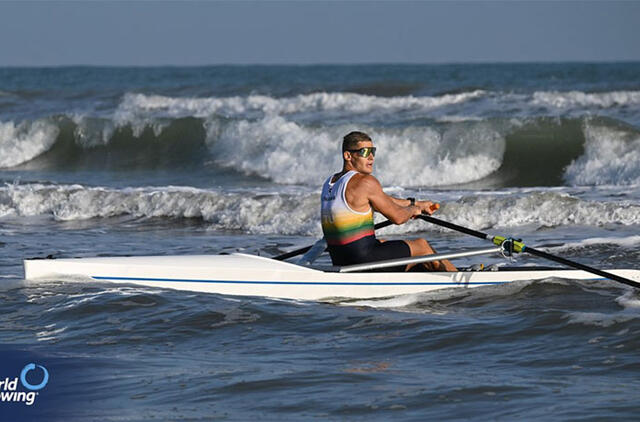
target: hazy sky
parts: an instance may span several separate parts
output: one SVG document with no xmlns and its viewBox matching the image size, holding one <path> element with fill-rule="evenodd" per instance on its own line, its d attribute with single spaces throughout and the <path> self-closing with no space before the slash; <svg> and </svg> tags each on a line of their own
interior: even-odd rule
<svg viewBox="0 0 640 422">
<path fill-rule="evenodd" d="M 50 2 L 0 2 L 0 65 L 63 65 L 78 64 L 101 65 L 177 65 L 273 63 L 293 64 L 324 63 L 427 63 L 497 61 L 591 61 L 640 60 L 640 1 L 616 2 L 319 2 L 308 1 L 287 2 Z"/>
</svg>

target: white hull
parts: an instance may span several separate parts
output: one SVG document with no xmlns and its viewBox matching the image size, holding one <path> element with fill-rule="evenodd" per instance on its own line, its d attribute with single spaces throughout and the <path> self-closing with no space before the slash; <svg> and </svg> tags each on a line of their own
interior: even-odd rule
<svg viewBox="0 0 640 422">
<path fill-rule="evenodd" d="M 453 287 L 465 288 L 506 283 L 518 280 L 533 280 L 554 277 L 573 279 L 604 280 L 593 274 L 578 270 L 542 270 L 520 271 L 432 273 L 345 273 L 327 272 L 262 257 L 243 254 L 226 255 L 172 256 L 124 257 L 57 259 L 36 259 L 24 261 L 26 279 L 50 279 L 65 276 L 81 276 L 104 282 L 114 282 L 191 291 L 232 295 L 255 296 L 309 300 L 341 297 L 348 298 L 373 298 L 420 292 Z M 609 270 L 615 274 L 640 282 L 640 270 Z"/>
</svg>

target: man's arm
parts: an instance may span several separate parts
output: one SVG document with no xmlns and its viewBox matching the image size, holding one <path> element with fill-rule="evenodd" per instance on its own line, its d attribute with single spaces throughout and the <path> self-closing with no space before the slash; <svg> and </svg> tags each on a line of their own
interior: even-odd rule
<svg viewBox="0 0 640 422">
<path fill-rule="evenodd" d="M 434 210 L 434 203 L 430 201 L 419 201 L 415 200 L 415 205 L 421 209 L 423 213 L 429 214 L 429 215 L 433 214 Z M 397 205 L 402 207 L 406 207 L 411 205 L 411 201 L 408 199 L 402 199 L 389 196 L 393 202 Z"/>
<path fill-rule="evenodd" d="M 418 206 L 411 206 L 409 200 L 399 200 L 388 195 L 383 192 L 382 187 L 377 179 L 370 175 L 366 175 L 359 181 L 360 187 L 366 195 L 369 202 L 375 210 L 382 214 L 395 224 L 403 224 L 411 218 L 422 213 L 422 209 Z"/>
<path fill-rule="evenodd" d="M 411 205 L 410 202 L 410 200 L 406 199 L 397 198 L 395 197 L 389 196 L 393 202 L 397 205 L 405 207 Z"/>
</svg>

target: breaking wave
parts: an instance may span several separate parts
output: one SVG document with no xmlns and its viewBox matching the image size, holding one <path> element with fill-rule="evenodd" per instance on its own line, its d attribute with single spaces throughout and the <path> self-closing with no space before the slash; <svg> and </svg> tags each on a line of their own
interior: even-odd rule
<svg viewBox="0 0 640 422">
<path fill-rule="evenodd" d="M 529 225 L 534 225 L 540 228 L 575 225 L 600 227 L 610 225 L 633 225 L 640 224 L 640 205 L 629 203 L 624 201 L 616 202 L 587 201 L 563 192 L 538 191 L 522 195 L 511 195 L 506 197 L 495 195 L 471 195 L 454 202 L 445 204 L 441 211 L 444 219 L 459 224 L 481 229 L 488 229 L 496 227 L 515 227 Z"/>
<path fill-rule="evenodd" d="M 355 129 L 369 131 L 380 148 L 375 173 L 385 185 L 408 186 L 445 186 L 477 183 L 474 187 L 579 185 L 634 185 L 640 183 L 640 135 L 638 130 L 617 120 L 603 117 L 559 117 L 555 108 L 596 107 L 625 107 L 639 103 L 640 92 L 628 91 L 589 94 L 577 92 L 537 92 L 533 94 L 501 94 L 479 90 L 427 97 L 384 97 L 347 93 L 319 93 L 280 98 L 258 95 L 227 97 L 184 98 L 126 93 L 115 110 L 104 115 L 61 114 L 28 121 L 0 123 L 0 168 L 95 169 L 219 168 L 287 184 L 319 185 L 326 176 L 340 168 L 339 141 L 345 133 Z M 501 110 L 507 105 L 513 108 L 506 116 Z"/>
<path fill-rule="evenodd" d="M 246 97 L 208 98 L 177 98 L 155 95 L 134 94 L 130 93 L 125 95 L 116 112 L 116 121 L 127 121 L 152 114 L 156 116 L 175 117 L 193 116 L 205 118 L 214 115 L 243 118 L 277 114 L 281 115 L 306 113 L 345 112 L 350 114 L 389 113 L 419 109 L 425 111 L 445 106 L 463 103 L 484 96 L 485 92 L 481 90 L 432 97 L 431 96 L 419 97 L 410 96 L 400 97 L 381 97 L 349 93 L 317 93 L 285 98 L 276 98 L 259 95 L 251 95 Z"/>
<path fill-rule="evenodd" d="M 384 97 L 351 93 L 330 93 L 324 92 L 280 98 L 258 95 L 251 95 L 244 97 L 199 97 L 187 98 L 129 93 L 125 95 L 116 112 L 116 120 L 128 121 L 146 116 L 182 117 L 186 116 L 207 117 L 214 115 L 229 117 L 258 117 L 271 114 L 286 115 L 297 115 L 311 112 L 316 115 L 333 116 L 335 112 L 346 113 L 351 116 L 362 114 L 387 115 L 400 112 L 431 112 L 442 109 L 450 112 L 452 106 L 461 111 L 469 118 L 487 117 L 489 115 L 505 116 L 503 111 L 506 107 L 512 115 L 538 117 L 543 113 L 553 115 L 559 110 L 569 111 L 574 110 L 621 108 L 640 104 L 640 91 L 619 91 L 595 93 L 576 91 L 563 92 L 559 91 L 537 91 L 531 94 L 523 94 L 507 92 L 491 92 L 480 89 L 456 93 L 448 93 L 438 96 L 412 96 Z M 436 114 L 446 119 L 447 115 Z"/>
<path fill-rule="evenodd" d="M 28 137 L 29 131 L 20 141 L 26 150 L 40 151 L 36 157 L 13 154 L 10 162 L 7 158 L 7 167 L 23 161 L 22 168 L 109 169 L 139 169 L 203 167 L 212 165 L 219 168 L 269 179 L 278 183 L 320 185 L 329 174 L 339 170 L 341 165 L 338 139 L 356 127 L 344 125 L 322 127 L 306 126 L 275 115 L 256 120 L 230 120 L 214 118 L 203 121 L 192 117 L 160 122 L 152 127 L 112 126 L 112 122 L 98 119 L 86 119 L 74 121 L 65 117 L 58 118 L 57 130 Z M 376 140 L 381 152 L 377 158 L 377 174 L 383 183 L 401 186 L 434 186 L 465 183 L 481 179 L 496 171 L 500 166 L 505 144 L 503 137 L 489 122 L 460 122 L 443 128 L 413 127 L 398 129 L 375 128 L 362 125 L 357 128 L 368 131 Z M 12 142 L 0 140 L 0 147 L 11 148 Z M 101 136 L 108 132 L 108 141 L 103 143 Z"/>
<path fill-rule="evenodd" d="M 532 105 L 547 106 L 564 109 L 575 108 L 590 107 L 607 108 L 625 106 L 640 105 L 640 91 L 618 91 L 598 93 L 587 93 L 579 91 L 562 92 L 556 91 L 548 92 L 534 92 L 532 100 Z"/>
<path fill-rule="evenodd" d="M 579 185 L 640 185 L 640 133 L 631 129 L 614 128 L 601 125 L 585 124 L 585 154 L 573 161 L 568 167 L 565 173 L 565 178 L 570 184 Z"/>
<path fill-rule="evenodd" d="M 0 217 L 24 218 L 38 216 L 47 216 L 58 221 L 72 221 L 126 216 L 143 218 L 198 219 L 220 230 L 236 230 L 251 233 L 268 233 L 294 235 L 320 235 L 318 193 L 280 193 L 230 192 L 182 187 L 144 188 L 132 188 L 120 189 L 71 185 L 17 184 L 0 187 Z M 587 201 L 564 193 L 544 191 L 537 191 L 515 195 L 472 195 L 444 203 L 437 215 L 445 220 L 478 229 L 504 228 L 535 225 L 540 228 L 560 226 L 581 226 L 640 225 L 640 205 L 626 202 Z M 385 233 L 395 234 L 425 231 L 425 224 L 406 224 L 385 229 Z M 429 230 L 441 230 L 430 225 Z"/>
<path fill-rule="evenodd" d="M 382 182 L 389 185 L 408 186 L 428 185 L 433 186 L 468 182 L 484 178 L 499 168 L 504 148 L 504 139 L 491 125 L 480 122 L 453 126 L 443 133 L 428 127 L 413 127 L 402 129 L 380 129 L 361 127 L 373 136 L 380 152 L 376 158 L 376 174 Z M 346 126 L 317 129 L 304 127 L 276 115 L 256 122 L 241 121 L 232 123 L 220 128 L 212 125 L 209 129 L 209 139 L 217 139 L 212 147 L 218 164 L 246 172 L 265 176 L 279 183 L 288 183 L 318 185 L 330 174 L 339 170 L 341 166 L 340 150 L 336 140 L 354 128 Z"/>
<path fill-rule="evenodd" d="M 12 121 L 4 123 L 0 122 L 0 168 L 5 167 L 11 167 L 31 160 L 48 150 L 54 144 L 59 133 L 59 128 L 54 124 L 46 120 L 38 120 L 34 122 L 23 122 L 17 125 Z"/>
<path fill-rule="evenodd" d="M 221 230 L 237 230 L 256 233 L 317 234 L 314 215 L 317 211 L 319 198 L 315 195 L 299 196 L 294 201 L 290 195 L 264 194 L 260 195 L 211 191 L 185 187 L 113 189 L 98 187 L 90 188 L 79 185 L 53 185 L 32 184 L 28 185 L 9 185 L 0 189 L 0 217 L 12 216 L 16 217 L 49 216 L 58 221 L 72 221 L 123 216 L 139 218 L 151 218 L 200 219 Z"/>
</svg>

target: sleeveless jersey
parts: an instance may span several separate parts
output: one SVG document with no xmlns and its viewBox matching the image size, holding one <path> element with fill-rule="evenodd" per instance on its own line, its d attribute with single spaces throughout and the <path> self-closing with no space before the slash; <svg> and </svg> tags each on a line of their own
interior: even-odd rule
<svg viewBox="0 0 640 422">
<path fill-rule="evenodd" d="M 350 208 L 345 197 L 346 186 L 349 181 L 357 172 L 355 171 L 349 171 L 338 179 L 335 183 L 331 183 L 332 176 L 329 177 L 323 186 L 321 197 L 321 215 L 322 227 L 327 245 L 344 245 L 374 234 L 373 211 L 371 208 L 366 212 L 357 212 Z"/>
</svg>

